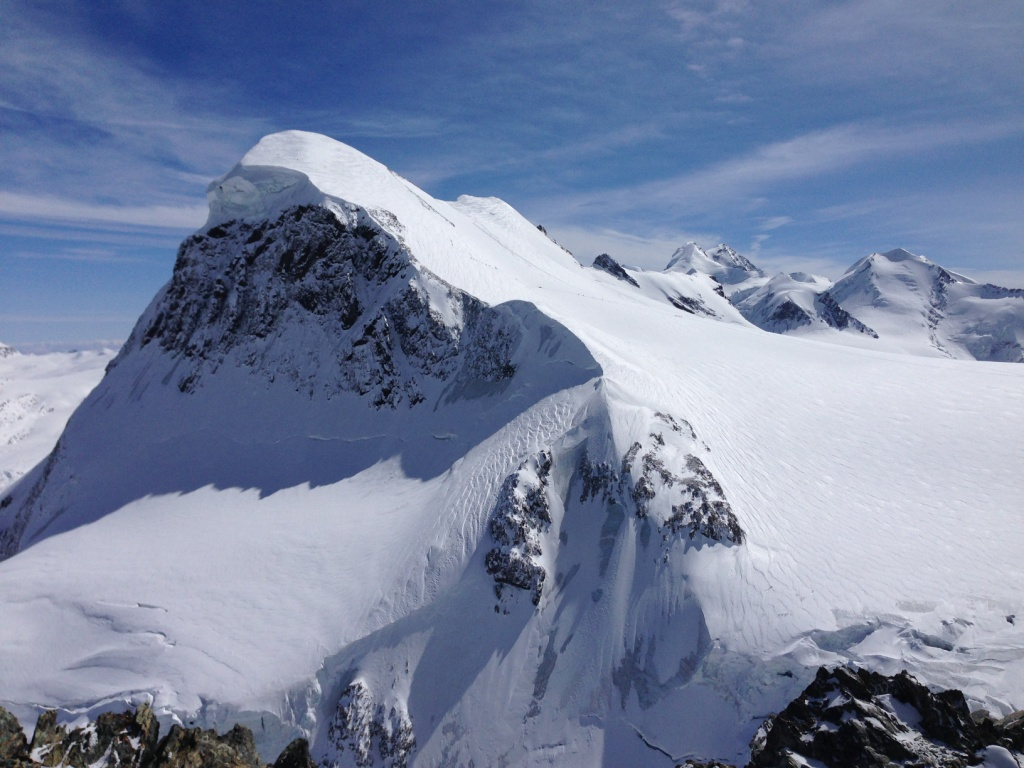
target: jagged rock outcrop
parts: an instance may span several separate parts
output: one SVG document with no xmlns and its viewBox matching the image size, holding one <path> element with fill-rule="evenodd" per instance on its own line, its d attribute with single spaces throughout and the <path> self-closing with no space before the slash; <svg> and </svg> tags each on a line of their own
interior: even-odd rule
<svg viewBox="0 0 1024 768">
<path fill-rule="evenodd" d="M 323 761 L 324 768 L 332 768 L 348 762 L 347 754 L 361 768 L 370 768 L 376 766 L 383 768 L 405 768 L 417 744 L 412 725 L 407 712 L 393 705 L 389 706 L 375 701 L 371 691 L 362 682 L 356 681 L 347 686 L 340 697 L 336 713 L 328 725 L 327 739 L 332 751 Z"/>
<path fill-rule="evenodd" d="M 877 339 L 878 334 L 841 307 L 829 291 L 824 291 L 815 298 L 815 305 L 818 310 L 818 316 L 828 325 L 838 330 L 850 329 Z"/>
<path fill-rule="evenodd" d="M 69 766 L 73 768 L 89 768 L 96 765 L 113 766 L 143 766 L 151 760 L 157 744 L 159 728 L 154 712 L 145 703 L 134 712 L 114 713 L 102 713 L 95 721 L 82 728 L 69 729 L 57 723 L 57 711 L 49 710 L 40 715 L 30 746 L 31 758 L 42 766 Z"/>
<path fill-rule="evenodd" d="M 57 710 L 47 710 L 39 716 L 31 743 L 27 742 L 18 720 L 0 707 L 0 767 L 5 768 L 153 768 L 267 768 L 256 749 L 253 733 L 247 728 L 238 724 L 220 736 L 215 731 L 173 725 L 165 737 L 159 740 L 159 725 L 152 709 L 144 703 L 134 711 L 100 714 L 94 722 L 70 729 L 57 723 Z M 289 744 L 274 763 L 273 768 L 314 768 L 307 741 L 299 737 Z"/>
<path fill-rule="evenodd" d="M 0 765 L 7 766 L 19 766 L 28 762 L 30 753 L 28 742 L 17 719 L 5 709 L 0 706 Z"/>
<path fill-rule="evenodd" d="M 632 277 L 628 273 L 620 264 L 607 254 L 601 254 L 595 258 L 592 266 L 636 287 L 639 287 L 638 282 Z"/>
<path fill-rule="evenodd" d="M 304 738 L 297 738 L 287 745 L 273 765 L 273 768 L 315 768 L 316 765 L 312 759 L 310 754 L 308 741 Z"/>
<path fill-rule="evenodd" d="M 658 413 L 659 422 L 645 439 L 632 444 L 617 467 L 606 461 L 595 461 L 585 454 L 580 461 L 578 471 L 581 482 L 580 502 L 599 496 L 606 501 L 614 501 L 641 518 L 649 518 L 657 524 L 666 543 L 681 539 L 698 546 L 704 543 L 743 544 L 744 534 L 720 484 L 697 455 L 685 451 L 680 442 L 695 441 L 696 436 L 688 422 Z"/>
<path fill-rule="evenodd" d="M 240 725 L 234 726 L 227 734 L 219 735 L 213 730 L 205 730 L 198 728 L 187 729 L 175 724 L 158 746 L 154 759 L 153 768 L 216 768 L 264 768 L 264 764 L 260 759 L 250 730 Z"/>
<path fill-rule="evenodd" d="M 635 441 L 617 463 L 592 458 L 585 446 L 573 473 L 569 493 L 578 486 L 578 505 L 598 498 L 602 503 L 630 511 L 636 518 L 652 522 L 666 547 L 679 540 L 695 546 L 711 543 L 738 545 L 744 542 L 743 532 L 719 482 L 698 456 L 685 450 L 685 444 L 692 444 L 697 438 L 688 422 L 657 412 L 657 422 L 644 439 Z M 494 580 L 499 612 L 510 587 L 529 593 L 534 606 L 539 604 L 548 574 L 543 563 L 544 543 L 552 523 L 550 478 L 554 461 L 564 460 L 547 449 L 529 459 L 504 481 L 488 526 L 493 545 L 485 557 L 485 568 Z M 570 504 L 574 499 L 566 498 L 559 501 Z"/>
<path fill-rule="evenodd" d="M 754 738 L 750 768 L 782 768 L 809 759 L 831 766 L 930 766 L 954 768 L 980 763 L 979 751 L 991 746 L 1018 751 L 1024 749 L 1023 729 L 1013 721 L 997 723 L 983 717 L 973 719 L 962 693 L 955 690 L 933 692 L 904 671 L 891 677 L 865 670 L 840 667 L 833 670 L 820 668 L 814 681 L 785 710 L 767 720 Z"/>
<path fill-rule="evenodd" d="M 496 595 L 500 603 L 508 587 L 529 591 L 534 606 L 539 604 L 547 573 L 539 560 L 542 554 L 541 536 L 551 523 L 550 504 L 546 494 L 552 463 L 551 453 L 546 451 L 527 461 L 503 482 L 489 526 L 490 534 L 496 545 L 485 556 L 486 571 L 494 578 Z"/>
<path fill-rule="evenodd" d="M 156 304 L 151 317 L 136 328 L 124 351 L 155 344 L 183 361 L 176 385 L 183 392 L 194 391 L 204 376 L 214 372 L 229 358 L 271 379 L 283 377 L 311 395 L 320 387 L 329 395 L 348 390 L 366 396 L 376 408 L 423 402 L 424 379 L 447 381 L 462 367 L 476 377 L 497 382 L 514 374 L 511 356 L 518 334 L 487 306 L 414 265 L 409 252 L 361 209 L 335 211 L 309 205 L 287 209 L 271 222 L 229 221 L 186 239 L 180 246 L 172 280 Z M 273 343 L 303 328 L 302 356 L 295 356 L 293 345 Z"/>
<path fill-rule="evenodd" d="M 861 669 L 839 667 L 831 670 L 821 667 L 812 683 L 781 712 L 768 718 L 753 738 L 749 768 L 791 768 L 816 764 L 830 768 L 963 768 L 976 765 L 1019 765 L 1024 757 L 1024 712 L 1018 712 L 995 722 L 983 711 L 971 713 L 960 690 L 932 691 L 904 671 L 892 677 Z M 687 760 L 679 768 L 734 768 L 724 762 Z"/>
</svg>

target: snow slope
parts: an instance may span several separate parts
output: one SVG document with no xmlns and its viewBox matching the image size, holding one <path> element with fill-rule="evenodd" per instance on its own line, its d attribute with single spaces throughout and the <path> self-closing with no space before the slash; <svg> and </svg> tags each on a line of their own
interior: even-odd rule
<svg viewBox="0 0 1024 768">
<path fill-rule="evenodd" d="M 36 465 L 52 449 L 72 412 L 99 381 L 106 365 L 114 356 L 113 349 L 90 352 L 52 353 L 44 355 L 24 355 L 0 343 L 0 492 Z"/>
<path fill-rule="evenodd" d="M 1024 707 L 1024 608 L 1020 554 L 1024 549 L 1024 367 L 887 354 L 777 335 L 687 312 L 606 271 L 586 269 L 500 200 L 475 198 L 439 202 L 353 149 L 321 136 L 291 131 L 267 137 L 211 189 L 211 217 L 204 229 L 183 244 L 171 282 L 158 294 L 104 380 L 73 416 L 53 457 L 13 486 L 0 522 L 7 559 L 0 563 L 0 702 L 27 721 L 38 706 L 58 705 L 68 718 L 148 698 L 167 716 L 223 728 L 234 720 L 251 725 L 268 756 L 300 732 L 311 736 L 315 756 L 330 765 L 673 765 L 687 756 L 741 760 L 762 717 L 784 705 L 810 681 L 818 664 L 851 660 L 886 673 L 905 668 L 929 684 L 957 687 L 996 714 Z"/>
</svg>

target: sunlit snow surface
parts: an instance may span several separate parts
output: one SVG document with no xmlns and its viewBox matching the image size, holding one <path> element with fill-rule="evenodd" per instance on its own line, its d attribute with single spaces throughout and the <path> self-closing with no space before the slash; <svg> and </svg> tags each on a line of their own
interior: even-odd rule
<svg viewBox="0 0 1024 768">
<path fill-rule="evenodd" d="M 688 756 L 741 759 L 759 722 L 803 689 L 819 663 L 856 662 L 886 673 L 905 668 L 929 684 L 962 688 L 973 704 L 1001 714 L 1024 706 L 1024 366 L 900 356 L 769 334 L 741 323 L 694 316 L 650 295 L 661 283 L 636 288 L 578 263 L 512 209 L 494 198 L 438 202 L 357 151 L 315 135 L 292 132 L 266 137 L 211 193 L 211 226 L 239 217 L 268 218 L 293 204 L 319 203 L 350 217 L 354 203 L 403 244 L 420 268 L 491 305 L 523 301 L 509 309 L 536 333 L 509 390 L 376 411 L 351 393 L 329 398 L 259 378 L 231 359 L 190 394 L 174 386 L 177 361 L 153 344 L 125 355 L 70 423 L 50 520 L 0 566 L 0 702 L 27 720 L 38 706 L 59 705 L 73 715 L 152 695 L 163 712 L 218 728 L 238 719 L 251 725 L 268 758 L 301 729 L 312 737 L 314 753 L 349 766 L 353 751 L 339 752 L 327 733 L 343 692 L 361 686 L 388 723 L 412 722 L 417 765 L 671 765 Z M 581 450 L 615 459 L 660 428 L 659 412 L 693 426 L 668 447 L 697 455 L 720 483 L 747 538 L 738 546 L 661 542 L 645 521 L 582 498 L 571 480 Z M 525 595 L 498 605 L 484 565 L 490 516 L 503 480 L 541 450 L 553 451 L 551 522 L 540 558 L 549 575 L 538 607 Z M 37 472 L 12 488 L 22 497 Z"/>
</svg>

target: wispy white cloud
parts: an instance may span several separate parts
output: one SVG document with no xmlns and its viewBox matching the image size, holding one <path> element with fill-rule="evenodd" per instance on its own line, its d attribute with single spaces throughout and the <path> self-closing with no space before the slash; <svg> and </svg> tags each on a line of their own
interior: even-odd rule
<svg viewBox="0 0 1024 768">
<path fill-rule="evenodd" d="M 805 80 L 829 82 L 870 83 L 875 87 L 884 82 L 924 82 L 944 90 L 993 92 L 1008 89 L 1019 93 L 1024 80 L 1024 68 L 1020 54 L 1020 41 L 1024 32 L 1024 17 L 1019 0 L 998 0 L 970 4 L 969 9 L 959 0 L 931 0 L 926 3 L 908 3 L 903 0 L 848 0 L 814 6 L 791 16 L 765 51 L 774 59 L 788 64 Z"/>
<path fill-rule="evenodd" d="M 137 315 L 121 314 L 26 314 L 21 313 L 17 314 L 0 314 L 0 322 L 4 322 L 28 324 L 52 324 L 59 323 L 64 324 L 80 322 L 85 323 L 114 323 L 133 322 L 137 319 Z"/>
<path fill-rule="evenodd" d="M 93 264 L 136 264 L 147 263 L 149 260 L 139 256 L 126 255 L 107 249 L 79 248 L 67 248 L 42 251 L 22 251 L 12 254 L 13 258 L 28 260 L 66 261 Z"/>
<path fill-rule="evenodd" d="M 126 339 L 120 338 L 111 339 L 93 339 L 78 341 L 65 341 L 25 342 L 15 345 L 16 349 L 24 354 L 44 354 L 64 352 L 97 352 L 102 351 L 115 352 L 120 349 Z"/>
<path fill-rule="evenodd" d="M 166 229 L 188 230 L 197 228 L 202 225 L 206 218 L 207 209 L 205 205 L 177 206 L 156 205 L 144 206 L 94 204 L 46 196 L 28 195 L 0 191 L 0 215 L 22 219 L 31 219 L 128 225 Z"/>
<path fill-rule="evenodd" d="M 788 216 L 775 216 L 773 217 L 761 218 L 758 222 L 757 228 L 765 232 L 777 229 L 793 222 L 792 218 Z"/>
<path fill-rule="evenodd" d="M 786 140 L 769 143 L 749 152 L 695 171 L 656 181 L 605 191 L 583 193 L 551 201 L 551 207 L 567 218 L 574 215 L 593 216 L 602 213 L 623 214 L 640 208 L 661 212 L 672 209 L 700 212 L 719 207 L 727 201 L 740 210 L 758 201 L 758 196 L 775 185 L 837 173 L 858 165 L 880 161 L 896 156 L 923 153 L 947 146 L 988 141 L 1024 133 L 1024 119 L 989 123 L 968 123 L 894 127 L 875 124 L 847 124 L 803 134 Z"/>
<path fill-rule="evenodd" d="M 226 113 L 209 112 L 188 99 L 190 90 L 172 78 L 154 72 L 114 50 L 99 48 L 74 32 L 74 26 L 56 24 L 46 13 L 15 5 L 6 9 L 0 44 L 0 107 L 3 111 L 5 151 L 0 159 L 0 189 L 6 189 L 8 214 L 19 207 L 32 207 L 28 197 L 54 195 L 70 202 L 61 208 L 71 219 L 136 222 L 155 218 L 177 228 L 185 220 L 173 211 L 189 198 L 201 200 L 206 180 L 224 171 L 261 130 L 261 119 L 230 119 Z M 225 89 L 223 103 L 230 110 L 231 96 Z M 15 205 L 10 195 L 22 195 L 27 199 Z M 111 213 L 117 205 L 127 208 L 123 214 Z"/>
</svg>

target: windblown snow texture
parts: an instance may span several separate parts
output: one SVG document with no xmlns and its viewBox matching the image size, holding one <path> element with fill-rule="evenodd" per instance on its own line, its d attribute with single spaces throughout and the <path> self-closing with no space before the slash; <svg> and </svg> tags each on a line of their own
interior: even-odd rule
<svg viewBox="0 0 1024 768">
<path fill-rule="evenodd" d="M 1 703 L 28 724 L 47 705 L 67 721 L 135 703 L 149 703 L 164 723 L 250 727 L 265 759 L 302 736 L 320 765 L 675 765 L 690 757 L 744 762 L 758 724 L 803 691 L 821 664 L 849 663 L 893 675 L 904 667 L 924 683 L 963 690 L 968 703 L 1002 717 L 1022 705 L 1024 609 L 1020 593 L 1024 366 L 975 365 L 802 342 L 753 328 L 732 303 L 753 265 L 724 247 L 703 256 L 717 272 L 691 271 L 696 251 L 664 273 L 586 269 L 503 202 L 479 197 L 440 202 L 349 147 L 310 133 L 269 135 L 211 189 L 211 220 L 182 246 L 171 281 L 158 293 L 104 379 L 76 411 L 49 457 L 6 489 L 0 514 Z M 868 346 L 886 335 L 835 287 L 837 306 L 879 333 L 841 331 Z M 815 310 L 841 326 L 844 316 L 824 300 Z"/>
</svg>

